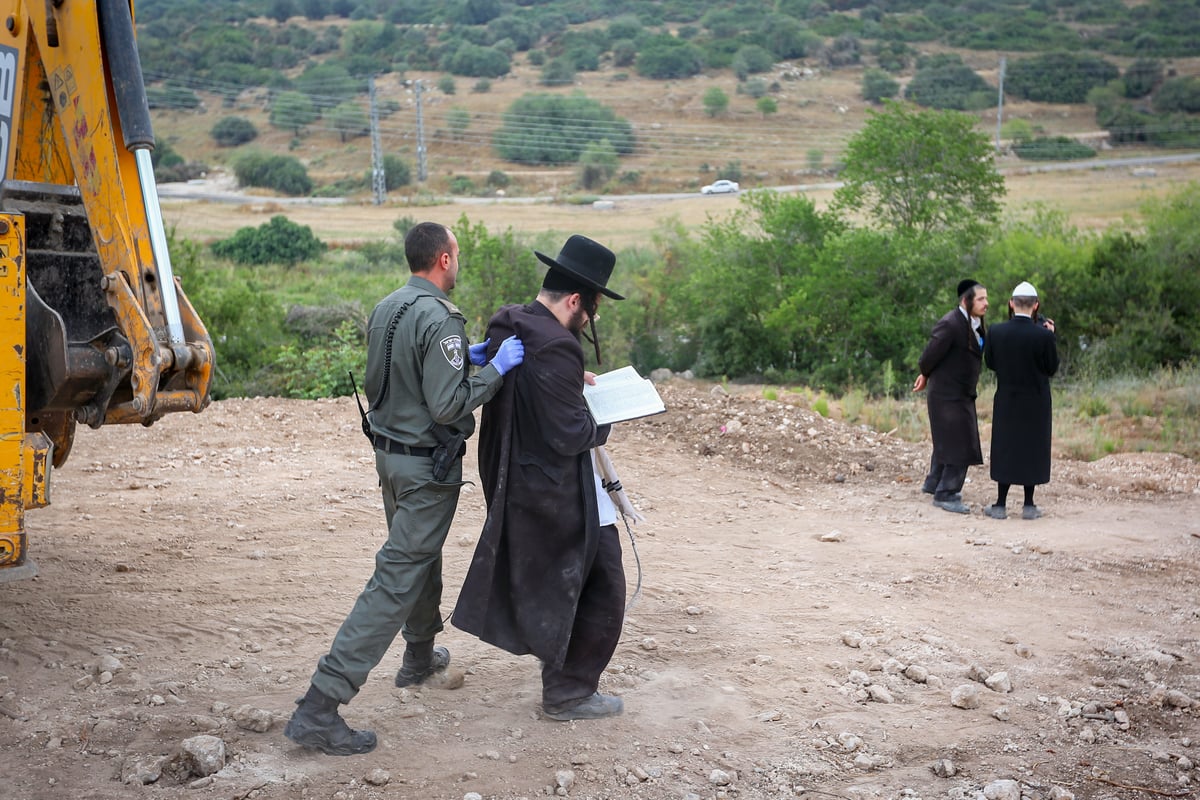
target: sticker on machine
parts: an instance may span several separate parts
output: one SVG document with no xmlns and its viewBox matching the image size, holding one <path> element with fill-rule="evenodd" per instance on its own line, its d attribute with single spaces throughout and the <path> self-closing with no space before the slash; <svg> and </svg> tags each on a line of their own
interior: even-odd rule
<svg viewBox="0 0 1200 800">
<path fill-rule="evenodd" d="M 464 364 L 464 359 L 462 341 L 461 335 L 453 335 L 445 338 L 440 342 L 441 351 L 450 365 L 455 369 L 461 369 Z"/>
</svg>

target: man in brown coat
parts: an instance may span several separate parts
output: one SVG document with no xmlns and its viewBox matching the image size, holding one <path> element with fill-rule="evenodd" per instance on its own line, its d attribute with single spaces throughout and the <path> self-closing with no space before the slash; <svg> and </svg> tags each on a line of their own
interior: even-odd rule
<svg viewBox="0 0 1200 800">
<path fill-rule="evenodd" d="M 933 505 L 954 513 L 968 513 L 970 509 L 962 500 L 961 493 L 969 466 L 983 464 L 975 404 L 986 329 L 982 321 L 988 307 L 986 287 L 968 278 L 958 284 L 958 306 L 940 319 L 933 328 L 930 339 L 919 359 L 919 373 L 913 385 L 913 391 L 927 390 L 927 406 L 933 445 L 930 469 L 921 491 L 933 495 Z"/>
<path fill-rule="evenodd" d="M 589 238 L 572 235 L 555 259 L 535 253 L 549 268 L 537 298 L 531 304 L 501 307 L 488 324 L 487 335 L 494 344 L 516 334 L 524 344 L 524 359 L 481 413 L 479 463 L 488 516 L 451 620 L 455 626 L 513 654 L 533 654 L 542 661 L 542 704 L 545 717 L 561 721 L 607 717 L 623 712 L 622 698 L 598 693 L 599 679 L 616 649 L 623 622 L 626 587 L 616 525 L 601 525 L 590 450 L 606 441 L 611 425 L 597 426 L 583 396 L 585 374 L 580 335 L 594 319 L 601 295 L 620 300 L 621 296 L 605 288 L 616 260 L 612 252 Z"/>
</svg>

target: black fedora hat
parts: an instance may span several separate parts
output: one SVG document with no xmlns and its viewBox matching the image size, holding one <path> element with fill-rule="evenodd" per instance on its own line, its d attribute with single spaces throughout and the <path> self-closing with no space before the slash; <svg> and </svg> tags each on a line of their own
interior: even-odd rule
<svg viewBox="0 0 1200 800">
<path fill-rule="evenodd" d="M 555 259 L 534 250 L 536 256 L 553 270 L 584 287 L 598 291 L 615 300 L 624 300 L 624 296 L 607 289 L 606 284 L 612 273 L 616 258 L 612 251 L 595 241 L 579 234 L 571 236 L 563 246 Z"/>
<path fill-rule="evenodd" d="M 973 279 L 965 279 L 960 281 L 957 287 L 957 294 L 960 298 L 970 289 L 976 286 L 982 285 L 977 281 Z"/>
</svg>

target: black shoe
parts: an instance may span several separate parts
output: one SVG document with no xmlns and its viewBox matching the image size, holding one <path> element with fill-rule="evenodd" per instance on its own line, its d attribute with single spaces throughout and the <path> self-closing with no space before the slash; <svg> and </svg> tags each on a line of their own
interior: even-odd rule
<svg viewBox="0 0 1200 800">
<path fill-rule="evenodd" d="M 1003 520 L 1007 518 L 1006 507 L 1001 505 L 995 504 L 984 508 L 984 514 L 992 519 Z"/>
<path fill-rule="evenodd" d="M 605 695 L 597 692 L 587 698 L 564 707 L 554 709 L 543 707 L 543 712 L 546 717 L 559 721 L 566 721 L 592 719 L 597 719 L 619 715 L 623 712 L 623 701 L 619 696 Z"/>
<path fill-rule="evenodd" d="M 450 655 L 447 648 L 440 646 L 434 647 L 431 641 L 421 643 L 408 643 L 406 648 L 402 665 L 395 678 L 395 685 L 401 688 L 420 684 L 437 672 L 446 668 L 450 661 Z"/>
<path fill-rule="evenodd" d="M 933 505 L 948 511 L 955 513 L 966 514 L 970 512 L 970 508 L 960 500 L 955 499 L 943 500 L 934 499 Z"/>
<path fill-rule="evenodd" d="M 311 686 L 306 695 L 297 702 L 298 707 L 285 727 L 284 735 L 295 743 L 307 748 L 317 750 L 327 755 L 343 756 L 369 753 L 377 746 L 377 737 L 372 731 L 357 731 L 350 728 L 338 713 L 338 702 Z"/>
<path fill-rule="evenodd" d="M 1034 520 L 1039 518 L 1043 515 L 1036 505 L 1028 504 L 1023 506 L 1022 513 L 1022 519 L 1027 520 Z"/>
</svg>

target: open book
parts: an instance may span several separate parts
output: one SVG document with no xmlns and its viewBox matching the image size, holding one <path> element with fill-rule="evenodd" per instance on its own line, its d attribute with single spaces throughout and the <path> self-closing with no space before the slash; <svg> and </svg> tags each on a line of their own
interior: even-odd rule
<svg viewBox="0 0 1200 800">
<path fill-rule="evenodd" d="M 651 381 L 641 376 L 632 365 L 597 376 L 595 385 L 585 384 L 583 391 L 584 397 L 597 424 L 606 424 L 639 418 L 665 412 L 665 404 Z"/>
</svg>

